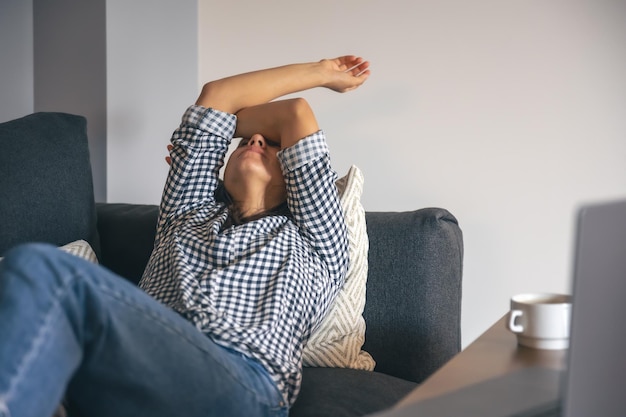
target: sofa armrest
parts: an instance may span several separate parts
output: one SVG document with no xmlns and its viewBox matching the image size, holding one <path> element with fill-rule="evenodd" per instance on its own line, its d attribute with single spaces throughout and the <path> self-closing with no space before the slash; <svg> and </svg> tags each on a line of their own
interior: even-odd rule
<svg viewBox="0 0 626 417">
<path fill-rule="evenodd" d="M 366 307 L 364 314 L 367 326 L 365 348 L 378 363 L 375 370 L 419 383 L 430 375 L 460 350 L 461 342 L 460 328 L 463 249 L 462 233 L 454 216 L 444 209 L 430 208 L 409 212 L 365 213 L 370 243 Z"/>
</svg>

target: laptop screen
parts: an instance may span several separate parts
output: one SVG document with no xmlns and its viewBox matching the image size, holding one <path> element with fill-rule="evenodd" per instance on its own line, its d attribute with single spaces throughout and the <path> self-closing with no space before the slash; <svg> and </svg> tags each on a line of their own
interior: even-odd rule
<svg viewBox="0 0 626 417">
<path fill-rule="evenodd" d="M 626 348 L 626 201 L 584 206 L 579 212 L 573 286 L 572 328 L 568 364 L 568 375 L 564 383 L 564 417 L 581 417 L 598 416 L 609 417 L 626 415 L 624 383 L 626 379 L 626 357 L 624 353 Z"/>
</svg>

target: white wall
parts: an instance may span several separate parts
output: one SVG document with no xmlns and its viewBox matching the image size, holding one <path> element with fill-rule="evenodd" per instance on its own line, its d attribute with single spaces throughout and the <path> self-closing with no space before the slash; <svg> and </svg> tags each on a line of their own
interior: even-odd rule
<svg viewBox="0 0 626 417">
<path fill-rule="evenodd" d="M 156 2 L 149 0 L 106 0 L 107 40 L 107 202 L 153 203 L 158 205 L 167 173 L 167 165 L 164 160 L 171 133 L 178 124 L 186 107 L 195 101 L 197 91 L 198 63 L 197 45 L 198 37 L 197 0 L 163 0 Z"/>
<path fill-rule="evenodd" d="M 465 250 L 463 325 L 464 345 L 470 342 L 507 310 L 509 296 L 520 291 L 569 291 L 574 214 L 579 203 L 626 196 L 626 24 L 626 2 L 605 0 L 450 0 L 438 1 L 416 0 L 360 0 L 297 2 L 288 0 L 219 2 L 200 0 L 199 34 L 200 82 L 246 70 L 351 53 L 360 54 L 372 61 L 372 77 L 362 89 L 342 96 L 321 90 L 306 94 L 328 135 L 336 170 L 344 173 L 350 164 L 360 165 L 367 179 L 363 201 L 367 210 L 410 210 L 426 206 L 444 206 L 457 216 L 464 232 Z M 156 194 L 144 198 L 156 202 Z"/>
</svg>

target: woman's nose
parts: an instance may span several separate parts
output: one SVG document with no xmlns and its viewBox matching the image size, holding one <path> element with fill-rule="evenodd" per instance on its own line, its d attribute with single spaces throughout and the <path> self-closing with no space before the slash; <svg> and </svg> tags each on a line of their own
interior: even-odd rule
<svg viewBox="0 0 626 417">
<path fill-rule="evenodd" d="M 258 134 L 256 134 L 252 136 L 248 142 L 248 146 L 256 146 L 265 147 L 265 142 L 264 138 L 260 135 Z"/>
</svg>

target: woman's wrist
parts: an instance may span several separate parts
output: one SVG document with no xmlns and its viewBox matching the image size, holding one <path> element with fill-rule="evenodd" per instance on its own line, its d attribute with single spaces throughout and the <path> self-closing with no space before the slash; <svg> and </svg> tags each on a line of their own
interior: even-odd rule
<svg viewBox="0 0 626 417">
<path fill-rule="evenodd" d="M 331 70 L 330 72 L 328 65 L 325 64 L 326 59 L 320 61 L 312 63 L 312 65 L 316 75 L 316 80 L 315 87 L 322 87 L 326 88 L 331 81 L 333 75 Z"/>
</svg>

